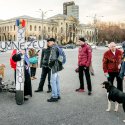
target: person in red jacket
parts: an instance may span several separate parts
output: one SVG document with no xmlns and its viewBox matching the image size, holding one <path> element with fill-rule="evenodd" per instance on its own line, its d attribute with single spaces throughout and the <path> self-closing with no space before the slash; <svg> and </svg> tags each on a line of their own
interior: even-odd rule
<svg viewBox="0 0 125 125">
<path fill-rule="evenodd" d="M 116 46 L 117 45 L 113 42 L 112 41 L 109 45 L 109 50 L 106 51 L 103 56 L 103 69 L 104 73 L 108 80 L 109 81 L 112 83 L 112 86 L 115 78 L 116 78 L 117 82 L 117 88 L 122 91 L 123 91 L 123 81 L 120 77 L 119 75 L 121 64 L 123 52 L 122 51 L 117 49 Z"/>
<path fill-rule="evenodd" d="M 86 77 L 88 90 L 88 95 L 91 95 L 92 93 L 91 79 L 90 76 L 89 67 L 91 63 L 92 53 L 90 46 L 85 43 L 86 40 L 82 37 L 83 38 L 79 38 L 79 44 L 81 47 L 79 48 L 78 57 L 79 74 L 80 88 L 76 89 L 77 92 L 84 92 L 84 72 Z"/>
<path fill-rule="evenodd" d="M 12 52 L 10 59 L 10 64 L 11 68 L 15 69 L 14 70 L 14 75 L 15 83 L 16 85 L 16 63 L 17 62 L 13 61 L 12 56 L 16 54 L 16 53 L 17 52 L 15 48 Z"/>
</svg>

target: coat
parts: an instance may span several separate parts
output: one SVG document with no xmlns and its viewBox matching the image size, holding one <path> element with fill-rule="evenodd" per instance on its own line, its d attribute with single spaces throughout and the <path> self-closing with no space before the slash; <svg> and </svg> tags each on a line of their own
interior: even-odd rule
<svg viewBox="0 0 125 125">
<path fill-rule="evenodd" d="M 118 65 L 121 64 L 122 58 L 122 53 L 124 53 L 120 50 L 116 49 L 115 54 L 116 55 L 113 54 L 111 50 L 109 50 L 104 53 L 103 60 L 103 69 L 104 73 L 113 72 L 119 72 Z"/>
<path fill-rule="evenodd" d="M 80 66 L 84 66 L 89 67 L 91 63 L 92 55 L 92 51 L 90 47 L 90 46 L 85 43 L 86 44 L 82 45 L 79 49 L 78 58 L 78 65 Z"/>
<path fill-rule="evenodd" d="M 37 54 L 35 49 L 31 48 L 29 51 L 29 58 L 36 56 L 38 56 L 38 54 Z M 38 67 L 38 63 L 34 64 L 31 64 L 30 62 L 30 67 L 38 68 L 36 67 Z"/>
<path fill-rule="evenodd" d="M 42 49 L 41 58 L 40 65 L 41 69 L 43 67 L 48 67 L 49 60 L 51 49 L 49 46 L 47 49 Z"/>
</svg>

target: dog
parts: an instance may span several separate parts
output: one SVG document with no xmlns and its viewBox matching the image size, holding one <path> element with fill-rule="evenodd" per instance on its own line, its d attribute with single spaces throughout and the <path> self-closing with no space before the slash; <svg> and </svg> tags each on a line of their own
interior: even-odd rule
<svg viewBox="0 0 125 125">
<path fill-rule="evenodd" d="M 2 76 L 2 80 L 4 80 L 5 67 L 5 65 L 4 64 L 0 64 L 0 75 Z"/>
<path fill-rule="evenodd" d="M 107 81 L 105 81 L 102 83 L 103 87 L 101 88 L 105 88 L 107 91 L 108 105 L 108 107 L 106 111 L 110 111 L 111 109 L 111 103 L 112 101 L 115 102 L 115 107 L 114 111 L 117 112 L 118 110 L 119 104 L 122 104 L 122 106 L 125 113 L 125 93 L 124 93 L 118 89 L 109 82 Z M 122 121 L 125 122 L 125 120 Z"/>
</svg>

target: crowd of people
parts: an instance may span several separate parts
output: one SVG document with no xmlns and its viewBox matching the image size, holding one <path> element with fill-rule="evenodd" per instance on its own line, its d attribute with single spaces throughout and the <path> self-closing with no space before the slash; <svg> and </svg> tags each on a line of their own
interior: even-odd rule
<svg viewBox="0 0 125 125">
<path fill-rule="evenodd" d="M 47 99 L 48 102 L 56 102 L 60 100 L 61 99 L 60 90 L 60 85 L 59 72 L 63 70 L 63 65 L 62 61 L 59 60 L 60 52 L 59 47 L 54 38 L 49 38 L 51 39 L 47 39 L 47 48 L 42 49 L 41 57 L 40 62 L 41 72 L 41 76 L 37 90 L 34 91 L 37 92 L 43 92 L 43 89 L 46 77 L 48 76 L 48 88 L 47 93 L 51 93 L 51 98 Z M 122 43 L 124 52 L 116 48 L 116 44 L 112 41 L 109 45 L 109 50 L 108 50 L 104 53 L 102 62 L 103 66 L 104 75 L 106 76 L 108 81 L 110 81 L 113 85 L 114 79 L 116 76 L 117 84 L 117 88 L 122 91 L 123 91 L 123 79 L 125 79 L 125 41 L 123 44 Z M 84 37 L 80 38 L 79 39 L 77 44 L 81 45 L 80 46 L 78 52 L 78 68 L 74 71 L 78 72 L 79 80 L 79 88 L 74 91 L 79 92 L 84 92 L 84 76 L 85 74 L 87 84 L 88 92 L 88 96 L 92 95 L 91 75 L 95 75 L 92 66 L 92 50 L 91 46 L 89 46 Z M 25 68 L 24 73 L 25 80 L 24 85 L 24 94 L 25 96 L 24 100 L 29 100 L 26 97 L 28 95 L 32 96 L 32 91 L 31 80 L 37 79 L 35 75 L 36 75 L 36 70 L 38 66 L 38 55 L 39 51 L 36 52 L 36 50 L 32 48 L 28 50 L 28 54 L 26 51 L 24 53 L 20 52 L 17 53 L 16 50 L 13 51 L 10 60 L 11 67 L 14 69 L 15 83 L 16 83 L 16 62 L 21 60 L 22 53 L 23 54 L 25 55 L 24 61 L 25 59 L 25 65 L 24 63 Z M 36 58 L 36 63 L 31 62 L 34 60 L 34 62 Z"/>
</svg>

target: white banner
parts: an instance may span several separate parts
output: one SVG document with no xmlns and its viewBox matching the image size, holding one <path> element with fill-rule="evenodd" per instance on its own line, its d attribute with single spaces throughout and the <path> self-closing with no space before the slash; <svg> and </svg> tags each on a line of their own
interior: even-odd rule
<svg viewBox="0 0 125 125">
<path fill-rule="evenodd" d="M 24 55 L 21 56 L 21 61 L 19 61 L 17 62 L 16 71 L 16 90 L 24 91 Z M 18 27 L 17 35 L 17 39 L 18 47 L 17 52 L 18 54 L 18 50 L 22 49 L 21 48 L 21 47 L 25 48 L 25 28 L 22 28 Z"/>
</svg>

